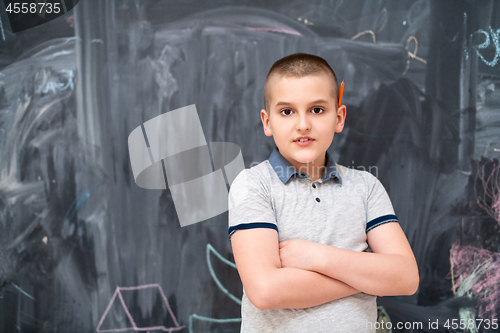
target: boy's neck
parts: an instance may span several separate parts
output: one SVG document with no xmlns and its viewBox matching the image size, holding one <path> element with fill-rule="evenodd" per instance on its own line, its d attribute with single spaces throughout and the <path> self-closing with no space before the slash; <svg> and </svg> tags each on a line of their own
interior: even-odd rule
<svg viewBox="0 0 500 333">
<path fill-rule="evenodd" d="M 323 173 L 326 168 L 326 152 L 325 152 L 322 159 L 318 161 L 316 161 L 316 164 L 311 163 L 307 163 L 301 164 L 292 163 L 285 158 L 295 169 L 298 173 L 303 172 L 307 173 L 313 182 L 321 178 Z M 277 149 L 279 153 L 279 148 L 277 148 Z"/>
</svg>

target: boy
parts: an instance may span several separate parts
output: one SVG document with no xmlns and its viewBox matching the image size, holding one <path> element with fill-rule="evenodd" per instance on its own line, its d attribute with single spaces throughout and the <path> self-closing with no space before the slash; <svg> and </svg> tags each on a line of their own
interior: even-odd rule
<svg viewBox="0 0 500 333">
<path fill-rule="evenodd" d="M 302 53 L 296 53 L 278 60 L 269 71 L 264 88 L 264 109 L 260 110 L 265 136 L 273 136 L 276 146 L 268 159 L 249 169 L 244 169 L 234 180 L 229 191 L 229 236 L 236 264 L 243 286 L 241 332 L 374 332 L 377 318 L 376 297 L 390 295 L 413 295 L 419 284 L 418 268 L 412 251 L 395 215 L 389 196 L 378 179 L 367 171 L 355 170 L 336 164 L 327 150 L 335 134 L 343 130 L 347 109 L 338 98 L 338 83 L 335 74 L 326 61 L 318 56 Z"/>
</svg>

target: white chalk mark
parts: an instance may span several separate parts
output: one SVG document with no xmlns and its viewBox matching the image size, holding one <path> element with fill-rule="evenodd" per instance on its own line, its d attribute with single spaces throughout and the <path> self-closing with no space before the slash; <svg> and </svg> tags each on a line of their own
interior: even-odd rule
<svg viewBox="0 0 500 333">
<path fill-rule="evenodd" d="M 20 288 L 20 287 L 13 283 L 13 286 L 17 289 L 23 294 L 33 300 L 35 300 L 34 297 L 33 297 Z"/>
<path fill-rule="evenodd" d="M 374 31 L 378 32 L 382 31 L 385 27 L 387 23 L 388 17 L 387 9 L 384 7 L 380 12 L 374 24 Z"/>
<path fill-rule="evenodd" d="M 0 28 L 2 35 L 3 40 L 5 41 L 6 39 L 4 30 L 2 20 L 1 22 L 1 17 L 0 19 Z"/>
<path fill-rule="evenodd" d="M 296 35 L 301 36 L 302 34 L 296 31 L 285 29 L 268 28 L 260 27 L 247 27 L 246 29 L 250 30 L 254 30 L 269 31 L 282 33 Z"/>
<path fill-rule="evenodd" d="M 67 9 L 65 3 L 65 1 L 64 0 L 60 0 L 60 2 L 63 8 L 63 10 L 65 14 L 67 13 Z"/>
</svg>

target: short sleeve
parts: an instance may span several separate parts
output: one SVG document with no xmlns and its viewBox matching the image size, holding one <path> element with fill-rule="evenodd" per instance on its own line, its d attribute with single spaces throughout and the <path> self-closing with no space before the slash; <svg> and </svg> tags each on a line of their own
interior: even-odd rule
<svg viewBox="0 0 500 333">
<path fill-rule="evenodd" d="M 366 209 L 367 219 L 366 232 L 367 232 L 376 227 L 389 222 L 399 222 L 397 217 L 395 214 L 390 198 L 381 182 L 376 177 L 369 173 L 369 184 L 369 188 L 367 200 L 367 211 Z"/>
<path fill-rule="evenodd" d="M 237 176 L 231 184 L 228 197 L 228 221 L 229 227 L 228 232 L 230 241 L 233 233 L 240 229 L 263 228 L 269 228 L 277 230 L 278 232 L 275 213 L 272 207 L 268 185 L 256 175 L 248 169 L 243 169 Z"/>
</svg>

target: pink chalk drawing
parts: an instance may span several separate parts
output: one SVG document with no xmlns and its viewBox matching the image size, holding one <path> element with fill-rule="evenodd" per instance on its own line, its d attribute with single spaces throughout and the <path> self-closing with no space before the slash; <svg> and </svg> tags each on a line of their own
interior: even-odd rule
<svg viewBox="0 0 500 333">
<path fill-rule="evenodd" d="M 74 28 L 74 15 L 73 15 L 66 17 L 66 21 L 71 28 Z"/>
<path fill-rule="evenodd" d="M 484 163 L 478 166 L 474 184 L 474 191 L 478 205 L 500 225 L 500 164 L 495 159 L 493 163 Z M 478 194 L 478 185 L 482 185 L 483 195 Z M 486 168 L 487 166 L 492 169 L 487 176 Z"/>
<path fill-rule="evenodd" d="M 462 296 L 466 295 L 477 299 L 478 303 L 478 315 L 482 318 L 486 319 L 497 318 L 500 310 L 500 253 L 493 252 L 485 249 L 477 248 L 473 246 L 462 246 L 457 242 L 452 245 L 450 252 L 452 287 L 453 292 L 458 296 Z"/>
<path fill-rule="evenodd" d="M 117 287 L 111 299 L 98 324 L 97 328 L 97 332 L 121 332 L 130 330 L 139 331 L 148 331 L 161 330 L 167 332 L 172 332 L 177 331 L 185 327 L 185 325 L 181 326 L 180 327 L 170 307 L 167 299 L 160 285 L 158 284 L 149 284 L 145 285 L 131 287 Z M 175 325 L 175 327 L 168 328 L 164 326 L 141 327 L 137 327 L 137 326 L 123 298 L 121 291 L 127 291 L 147 289 L 148 288 L 157 288 Z M 121 303 L 122 307 L 125 312 L 127 317 L 132 324 L 132 327 L 120 328 L 109 329 L 101 330 L 101 327 L 111 308 L 117 296 Z"/>
</svg>

